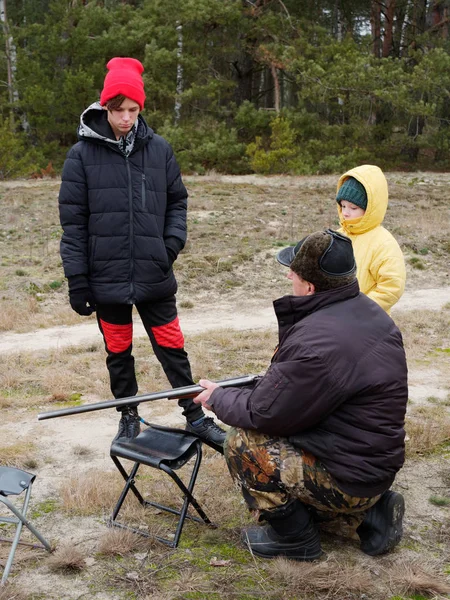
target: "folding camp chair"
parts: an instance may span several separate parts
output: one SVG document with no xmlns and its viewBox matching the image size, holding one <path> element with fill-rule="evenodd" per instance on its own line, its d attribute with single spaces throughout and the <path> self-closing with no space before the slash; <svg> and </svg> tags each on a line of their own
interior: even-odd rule
<svg viewBox="0 0 450 600">
<path fill-rule="evenodd" d="M 32 485 L 37 476 L 13 467 L 0 467 L 0 501 L 7 507 L 14 517 L 0 515 L 0 523 L 10 523 L 16 525 L 15 537 L 11 540 L 4 540 L 2 537 L 2 541 L 11 541 L 12 545 L 3 573 L 1 583 L 5 582 L 10 572 L 17 547 L 22 530 L 24 524 L 43 545 L 41 546 L 37 545 L 33 546 L 51 551 L 51 546 L 42 536 L 34 526 L 27 520 L 26 516 L 31 495 Z M 25 491 L 24 501 L 21 508 L 18 508 L 6 497 L 12 495 L 19 495 Z"/>
<path fill-rule="evenodd" d="M 147 537 L 154 537 L 160 541 L 172 547 L 177 547 L 184 523 L 186 518 L 215 527 L 211 522 L 193 495 L 193 491 L 202 458 L 202 441 L 194 435 L 183 430 L 158 426 L 149 424 L 150 426 L 133 439 L 119 438 L 113 441 L 110 452 L 112 460 L 126 482 L 109 521 L 110 526 L 121 527 Z M 154 507 L 178 516 L 175 533 L 172 539 L 154 536 L 116 521 L 117 516 L 130 489 L 143 507 Z M 166 506 L 150 500 L 145 500 L 137 488 L 135 478 L 140 465 L 158 469 L 168 474 L 176 484 L 182 493 L 182 505 L 181 509 Z M 194 463 L 191 471 L 188 485 L 186 485 L 174 471 L 180 469 L 192 459 Z M 130 460 L 135 464 L 128 474 L 119 458 Z M 195 509 L 200 518 L 188 514 L 188 509 L 190 505 Z"/>
</svg>

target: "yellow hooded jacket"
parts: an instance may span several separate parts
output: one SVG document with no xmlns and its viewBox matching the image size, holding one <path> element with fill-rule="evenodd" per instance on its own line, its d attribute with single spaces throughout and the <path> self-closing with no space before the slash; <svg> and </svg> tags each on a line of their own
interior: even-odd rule
<svg viewBox="0 0 450 600">
<path fill-rule="evenodd" d="M 361 218 L 347 220 L 343 218 L 341 206 L 337 205 L 341 227 L 339 231 L 347 235 L 352 241 L 357 267 L 357 277 L 361 291 L 377 303 L 387 312 L 400 299 L 405 287 L 406 274 L 404 258 L 399 245 L 391 233 L 381 225 L 384 219 L 388 204 L 388 187 L 386 179 L 381 169 L 373 165 L 362 165 L 344 173 L 340 178 L 337 187 L 337 191 L 348 177 L 352 177 L 358 180 L 365 188 L 368 200 L 365 214 Z"/>
</svg>

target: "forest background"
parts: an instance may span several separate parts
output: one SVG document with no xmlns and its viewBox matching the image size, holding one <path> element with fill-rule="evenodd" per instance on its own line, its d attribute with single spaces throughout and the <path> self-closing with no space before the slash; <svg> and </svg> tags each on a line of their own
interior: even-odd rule
<svg viewBox="0 0 450 600">
<path fill-rule="evenodd" d="M 67 150 L 76 140 L 76 129 L 82 110 L 99 98 L 107 61 L 114 56 L 132 56 L 144 62 L 147 99 L 143 114 L 151 127 L 170 141 L 184 173 L 287 173 L 297 175 L 335 173 L 368 161 L 393 170 L 448 170 L 450 166 L 450 81 L 449 0 L 32 0 L 0 0 L 0 179 L 59 172 Z"/>
</svg>

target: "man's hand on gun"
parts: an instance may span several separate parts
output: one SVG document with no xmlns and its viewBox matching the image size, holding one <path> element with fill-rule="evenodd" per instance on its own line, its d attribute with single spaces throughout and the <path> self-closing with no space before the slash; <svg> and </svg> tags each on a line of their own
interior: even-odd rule
<svg viewBox="0 0 450 600">
<path fill-rule="evenodd" d="M 213 391 L 220 386 L 216 383 L 206 379 L 202 379 L 198 382 L 200 386 L 206 389 L 203 391 L 194 398 L 194 403 L 201 404 L 204 409 L 212 411 L 213 410 L 212 406 L 208 404 L 209 399 Z"/>
</svg>

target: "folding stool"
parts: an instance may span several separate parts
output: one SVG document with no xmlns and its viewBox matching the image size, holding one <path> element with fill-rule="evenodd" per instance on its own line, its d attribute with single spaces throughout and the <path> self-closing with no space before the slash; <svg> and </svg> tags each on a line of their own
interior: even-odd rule
<svg viewBox="0 0 450 600">
<path fill-rule="evenodd" d="M 172 547 L 177 547 L 184 523 L 186 518 L 215 527 L 206 515 L 193 495 L 193 491 L 202 458 L 202 442 L 197 436 L 180 429 L 170 428 L 149 424 L 150 426 L 133 439 L 121 438 L 113 440 L 110 452 L 112 460 L 126 482 L 108 524 L 130 530 L 146 537 L 154 537 L 160 541 Z M 116 521 L 117 516 L 130 489 L 143 507 L 151 506 L 178 516 L 175 534 L 173 540 L 149 534 Z M 137 489 L 135 478 L 140 465 L 143 465 L 161 470 L 169 475 L 182 492 L 183 501 L 181 510 L 160 504 L 151 500 L 145 500 Z M 187 487 L 174 471 L 179 469 L 195 457 L 195 461 L 191 471 L 189 482 Z M 128 474 L 119 458 L 130 460 L 135 464 Z M 188 510 L 191 504 L 201 518 L 189 515 Z"/>
<path fill-rule="evenodd" d="M 41 543 L 43 546 L 34 546 L 51 552 L 51 546 L 42 536 L 34 526 L 27 520 L 26 516 L 31 495 L 32 485 L 37 476 L 13 467 L 0 467 L 0 501 L 15 515 L 14 517 L 0 516 L 0 523 L 11 523 L 16 525 L 16 531 L 13 539 L 11 548 L 3 573 L 1 584 L 5 582 L 11 569 L 14 557 L 22 530 L 24 524 Z M 21 509 L 17 507 L 6 497 L 12 495 L 18 495 L 25 491 L 24 501 Z"/>
</svg>

